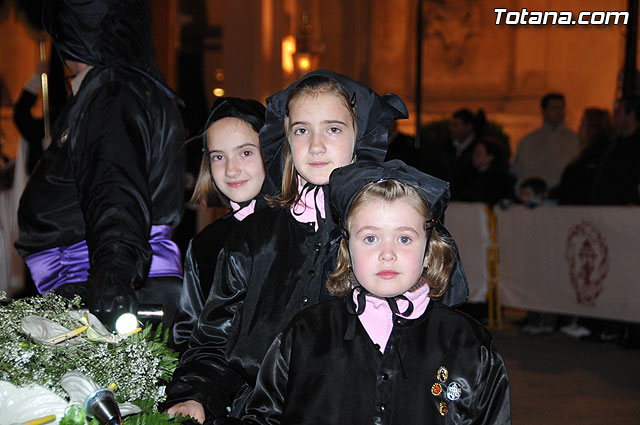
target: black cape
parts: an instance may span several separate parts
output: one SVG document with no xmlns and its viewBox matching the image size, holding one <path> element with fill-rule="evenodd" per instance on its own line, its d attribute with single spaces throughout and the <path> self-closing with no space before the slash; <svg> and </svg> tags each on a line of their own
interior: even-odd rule
<svg viewBox="0 0 640 425">
<path fill-rule="evenodd" d="M 434 301 L 430 302 L 424 314 L 413 321 L 396 316 L 393 329 L 383 355 L 375 346 L 357 317 L 347 313 L 344 298 L 303 310 L 273 343 L 266 355 L 258 376 L 254 392 L 249 401 L 243 419 L 245 424 L 347 424 L 351 425 L 368 424 L 482 424 L 491 425 L 511 423 L 509 382 L 504 362 L 494 346 L 489 332 L 468 316 Z M 356 328 L 355 336 L 352 340 L 344 335 L 354 320 Z M 456 399 L 455 388 L 461 390 Z"/>
<path fill-rule="evenodd" d="M 184 275 L 182 290 L 179 303 L 178 312 L 173 328 L 174 348 L 181 353 L 186 349 L 194 327 L 203 309 L 211 288 L 216 268 L 216 260 L 224 244 L 232 231 L 239 221 L 230 213 L 210 224 L 191 239 L 186 252 L 183 271 Z"/>
</svg>

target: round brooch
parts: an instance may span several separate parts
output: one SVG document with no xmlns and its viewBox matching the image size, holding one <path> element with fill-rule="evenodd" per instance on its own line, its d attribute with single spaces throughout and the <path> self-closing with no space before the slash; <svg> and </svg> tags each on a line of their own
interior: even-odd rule
<svg viewBox="0 0 640 425">
<path fill-rule="evenodd" d="M 435 396 L 437 396 L 441 394 L 443 390 L 443 389 L 440 383 L 434 383 L 431 388 L 431 393 Z"/>
<path fill-rule="evenodd" d="M 462 392 L 460 384 L 456 382 L 452 382 L 447 386 L 446 396 L 449 400 L 454 401 L 459 399 L 461 395 Z"/>
</svg>

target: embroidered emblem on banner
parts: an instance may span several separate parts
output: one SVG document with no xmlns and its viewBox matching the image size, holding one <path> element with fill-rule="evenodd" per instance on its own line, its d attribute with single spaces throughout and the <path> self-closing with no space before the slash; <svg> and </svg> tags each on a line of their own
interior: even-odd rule
<svg viewBox="0 0 640 425">
<path fill-rule="evenodd" d="M 431 388 L 431 393 L 435 396 L 437 396 L 441 394 L 443 389 L 440 383 L 434 383 Z"/>
<path fill-rule="evenodd" d="M 603 282 L 609 271 L 609 264 L 608 247 L 604 238 L 593 222 L 584 220 L 569 229 L 565 254 L 565 258 L 568 264 L 570 281 L 578 303 L 589 306 L 594 306 L 597 298 L 603 292 Z"/>
<path fill-rule="evenodd" d="M 452 401 L 458 400 L 460 398 L 462 391 L 461 385 L 454 381 L 449 384 L 447 388 L 446 395 L 447 398 Z"/>
</svg>

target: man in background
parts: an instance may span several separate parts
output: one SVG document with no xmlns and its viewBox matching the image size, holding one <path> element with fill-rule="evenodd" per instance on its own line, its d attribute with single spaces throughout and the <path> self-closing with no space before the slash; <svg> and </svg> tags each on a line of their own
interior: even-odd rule
<svg viewBox="0 0 640 425">
<path fill-rule="evenodd" d="M 528 134 L 519 142 L 512 166 L 512 171 L 517 177 L 517 185 L 527 178 L 535 177 L 543 179 L 550 190 L 559 184 L 562 172 L 579 150 L 579 136 L 564 125 L 565 111 L 565 100 L 564 95 L 557 93 L 548 93 L 541 99 L 541 109 L 543 117 L 543 125 L 539 128 Z"/>
</svg>

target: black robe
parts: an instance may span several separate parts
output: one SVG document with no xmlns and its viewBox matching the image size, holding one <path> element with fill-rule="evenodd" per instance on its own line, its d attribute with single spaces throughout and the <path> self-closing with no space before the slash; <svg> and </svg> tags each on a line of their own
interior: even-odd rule
<svg viewBox="0 0 640 425">
<path fill-rule="evenodd" d="M 400 425 L 423 424 L 511 424 L 509 382 L 504 362 L 494 346 L 489 332 L 469 317 L 435 301 L 430 302 L 424 314 L 413 321 L 397 317 L 384 354 L 375 346 L 357 317 L 347 312 L 344 298 L 310 308 L 297 315 L 287 328 L 274 342 L 265 356 L 253 394 L 249 400 L 243 419 L 247 424 L 350 424 L 396 424 Z M 349 337 L 349 327 L 355 327 L 355 333 Z M 460 391 L 456 400 L 456 382 Z M 221 424 L 233 420 L 215 421 Z"/>
<path fill-rule="evenodd" d="M 209 294 L 213 282 L 217 257 L 230 234 L 239 222 L 231 212 L 210 224 L 192 238 L 186 252 L 183 271 L 184 277 L 181 296 L 180 296 L 178 312 L 173 329 L 174 349 L 181 352 L 186 350 L 192 331 L 204 306 Z"/>
<path fill-rule="evenodd" d="M 329 225 L 323 220 L 316 232 L 313 223 L 302 223 L 295 220 L 288 208 L 278 209 L 267 208 L 253 214 L 237 224 L 219 255 L 213 286 L 190 340 L 189 347 L 184 353 L 167 390 L 166 407 L 188 400 L 195 400 L 203 404 L 208 419 L 227 415 L 227 405 L 232 407 L 232 415 L 239 415 L 254 384 L 263 357 L 276 335 L 283 330 L 296 313 L 308 306 L 330 298 L 324 285 L 328 270 L 334 270 L 335 252 L 329 239 Z"/>
</svg>

